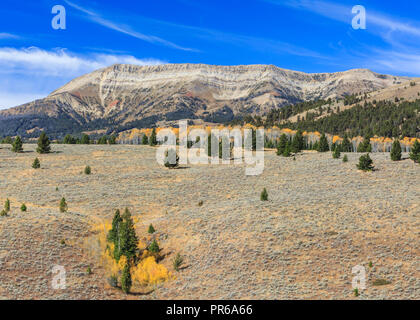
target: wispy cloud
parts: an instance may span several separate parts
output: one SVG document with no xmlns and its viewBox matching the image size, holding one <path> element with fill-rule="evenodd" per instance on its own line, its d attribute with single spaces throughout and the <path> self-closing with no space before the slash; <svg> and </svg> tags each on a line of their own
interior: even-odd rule
<svg viewBox="0 0 420 320">
<path fill-rule="evenodd" d="M 19 39 L 20 37 L 14 34 L 8 33 L 0 33 L 0 39 Z"/>
<path fill-rule="evenodd" d="M 301 10 L 312 12 L 332 20 L 334 20 L 346 23 L 350 26 L 354 15 L 351 13 L 352 6 L 346 6 L 325 1 L 311 0 L 288 0 L 284 1 L 272 0 L 263 0 L 263 1 L 277 5 L 285 6 Z M 408 20 L 401 21 L 396 18 L 385 15 L 370 9 L 369 7 L 366 7 L 367 11 L 367 22 L 368 26 L 367 31 L 375 32 L 379 32 L 382 34 L 390 32 L 399 32 L 413 36 L 420 36 L 420 25 L 418 21 L 412 21 L 408 22 Z"/>
<path fill-rule="evenodd" d="M 19 49 L 2 47 L 0 51 L 0 108 L 10 107 L 37 99 L 44 96 L 60 87 L 74 78 L 101 68 L 117 63 L 141 65 L 153 65 L 162 64 L 166 62 L 156 59 L 139 59 L 133 56 L 128 55 L 106 54 L 89 54 L 83 55 L 72 53 L 64 49 L 53 50 L 49 51 L 34 47 Z"/>
<path fill-rule="evenodd" d="M 65 0 L 65 4 L 66 3 L 73 8 L 85 14 L 85 18 L 95 23 L 107 28 L 121 33 L 150 43 L 157 44 L 180 50 L 187 51 L 198 51 L 191 48 L 187 48 L 153 35 L 147 35 L 134 30 L 133 30 L 128 26 L 123 25 L 104 18 L 98 13 L 80 6 L 72 2 Z"/>
<path fill-rule="evenodd" d="M 359 52 L 350 49 L 347 58 L 349 60 L 353 60 L 356 64 L 361 65 L 384 72 L 392 72 L 416 75 L 420 75 L 420 21 L 414 21 L 390 16 L 376 11 L 366 6 L 367 14 L 367 27 L 366 31 L 384 42 L 383 50 L 368 44 L 358 43 Z M 261 0 L 272 4 L 284 6 L 298 10 L 308 11 L 331 20 L 342 22 L 351 27 L 351 23 L 354 16 L 351 11 L 352 6 L 347 6 L 326 1 L 312 0 L 288 0 L 284 1 L 274 0 Z"/>
</svg>

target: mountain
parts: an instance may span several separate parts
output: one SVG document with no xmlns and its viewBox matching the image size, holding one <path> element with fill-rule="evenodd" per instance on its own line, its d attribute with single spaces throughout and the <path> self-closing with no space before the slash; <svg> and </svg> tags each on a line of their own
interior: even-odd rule
<svg viewBox="0 0 420 320">
<path fill-rule="evenodd" d="M 77 133 L 83 131 L 106 130 L 110 132 L 116 132 L 136 127 L 147 127 L 171 124 L 180 119 L 220 123 L 229 121 L 240 114 L 265 115 L 272 109 L 304 101 L 342 97 L 353 94 L 371 92 L 382 89 L 410 80 L 410 78 L 383 75 L 364 69 L 357 69 L 343 72 L 310 74 L 282 69 L 271 65 L 227 66 L 216 66 L 197 64 L 170 64 L 155 66 L 114 65 L 77 78 L 55 91 L 45 98 L 6 110 L 0 111 L 0 135 L 38 136 L 40 130 L 44 130 L 54 137 L 61 137 L 67 133 Z"/>
</svg>

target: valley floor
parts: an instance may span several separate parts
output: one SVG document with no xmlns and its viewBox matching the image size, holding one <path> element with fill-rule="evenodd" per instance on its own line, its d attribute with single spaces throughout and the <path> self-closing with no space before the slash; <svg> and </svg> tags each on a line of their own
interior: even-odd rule
<svg viewBox="0 0 420 320">
<path fill-rule="evenodd" d="M 85 248 L 91 240 L 90 225 L 99 219 L 111 219 L 115 209 L 129 207 L 134 216 L 139 216 L 138 232 L 144 232 L 151 223 L 162 236 L 161 246 L 168 256 L 165 263 L 172 270 L 171 261 L 178 251 L 185 257 L 186 265 L 174 279 L 157 286 L 150 294 L 127 297 L 131 299 L 355 299 L 352 288 L 352 267 L 360 265 L 366 268 L 367 288 L 360 291 L 359 299 L 420 299 L 419 235 L 420 209 L 420 167 L 409 160 L 391 162 L 388 154 L 370 154 L 378 171 L 367 173 L 358 172 L 355 165 L 361 154 L 348 154 L 349 163 L 332 159 L 331 155 L 307 152 L 292 158 L 277 157 L 273 151 L 265 151 L 265 170 L 261 176 L 245 176 L 245 165 L 192 165 L 176 170 L 169 170 L 158 165 L 155 159 L 156 149 L 150 147 L 121 145 L 110 146 L 52 145 L 54 153 L 47 155 L 36 155 L 34 145 L 25 145 L 23 154 L 11 153 L 10 146 L 0 145 L 0 203 L 10 198 L 12 209 L 9 217 L 0 217 L 0 299 L 127 299 L 119 290 L 110 288 L 101 269 Z M 63 265 L 67 271 L 66 290 L 53 290 L 51 286 L 53 265 Z M 58 204 L 63 195 L 67 200 L 69 213 L 59 213 Z M 30 166 L 36 156 L 41 160 L 41 169 L 35 170 Z M 269 196 L 268 202 L 260 202 L 260 194 L 265 187 Z M 391 284 L 374 286 L 374 280 L 386 279 Z M 82 173 L 86 165 L 92 166 L 92 174 L 88 176 Z M 25 214 L 19 210 L 23 202 L 29 210 Z M 85 271 L 90 264 L 94 274 L 88 275 Z"/>
</svg>

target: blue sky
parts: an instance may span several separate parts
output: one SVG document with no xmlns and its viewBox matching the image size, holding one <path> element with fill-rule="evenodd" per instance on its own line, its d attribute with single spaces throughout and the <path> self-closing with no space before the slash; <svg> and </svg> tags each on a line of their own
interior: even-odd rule
<svg viewBox="0 0 420 320">
<path fill-rule="evenodd" d="M 255 64 L 273 64 L 279 67 L 307 72 L 333 72 L 356 68 L 368 68 L 380 73 L 415 76 L 420 76 L 420 4 L 415 1 L 362 1 L 264 0 L 155 0 L 151 1 L 133 0 L 107 1 L 55 0 L 21 1 L 3 0 L 0 13 L 0 108 L 10 107 L 42 97 L 78 76 L 115 63 L 130 63 L 142 65 L 169 63 L 200 63 L 224 65 Z M 354 16 L 351 11 L 354 5 L 363 5 L 367 10 L 366 30 L 354 30 L 351 23 Z M 54 16 L 51 12 L 53 5 L 63 5 L 66 10 L 66 30 L 54 30 L 50 24 Z"/>
</svg>

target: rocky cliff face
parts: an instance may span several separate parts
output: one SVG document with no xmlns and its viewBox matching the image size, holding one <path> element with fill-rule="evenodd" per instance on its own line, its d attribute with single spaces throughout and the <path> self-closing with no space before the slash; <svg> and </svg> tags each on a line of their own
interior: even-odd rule
<svg viewBox="0 0 420 320">
<path fill-rule="evenodd" d="M 45 130 L 56 137 L 66 133 L 100 129 L 121 130 L 136 127 L 144 127 L 167 123 L 181 119 L 201 119 L 208 122 L 223 122 L 228 121 L 241 114 L 256 114 L 263 115 L 273 108 L 302 101 L 340 97 L 350 94 L 379 90 L 409 79 L 377 74 L 365 69 L 359 69 L 336 73 L 308 74 L 265 65 L 235 66 L 219 66 L 184 64 L 171 64 L 167 65 L 141 67 L 132 65 L 116 65 L 96 71 L 73 80 L 47 97 L 24 105 L 0 112 L 0 135 L 36 135 L 39 130 Z"/>
</svg>

